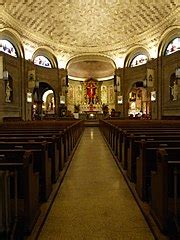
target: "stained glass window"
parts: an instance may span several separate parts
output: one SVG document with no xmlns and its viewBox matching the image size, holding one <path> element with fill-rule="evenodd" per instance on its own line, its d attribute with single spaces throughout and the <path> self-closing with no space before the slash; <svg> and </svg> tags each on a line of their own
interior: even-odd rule
<svg viewBox="0 0 180 240">
<path fill-rule="evenodd" d="M 12 44 L 12 43 L 7 40 L 0 40 L 0 51 L 4 52 L 14 57 L 17 57 L 17 53 L 15 48 Z"/>
<path fill-rule="evenodd" d="M 47 58 L 43 56 L 37 56 L 36 58 L 35 56 L 34 63 L 34 64 L 48 68 L 51 68 L 52 66 L 48 58 Z"/>
<path fill-rule="evenodd" d="M 180 50 L 180 37 L 173 39 L 168 45 L 165 52 L 165 55 L 169 55 L 179 50 Z"/>
<path fill-rule="evenodd" d="M 146 55 L 140 54 L 138 55 L 134 58 L 133 59 L 131 62 L 130 66 L 133 67 L 135 67 L 146 63 L 148 59 Z"/>
</svg>

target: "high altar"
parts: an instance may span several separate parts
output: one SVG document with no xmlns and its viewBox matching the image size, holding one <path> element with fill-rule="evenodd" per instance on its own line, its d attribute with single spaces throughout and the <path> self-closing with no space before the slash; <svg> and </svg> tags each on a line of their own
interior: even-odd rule
<svg viewBox="0 0 180 240">
<path fill-rule="evenodd" d="M 98 87 L 98 81 L 96 80 L 90 79 L 86 81 L 85 81 L 84 85 L 85 93 L 85 103 L 81 105 L 81 109 L 82 113 L 85 113 L 86 119 L 90 119 L 99 118 L 99 114 L 100 116 L 102 114 L 102 110 L 101 105 L 99 100 Z"/>
<path fill-rule="evenodd" d="M 114 107 L 115 102 L 113 80 L 105 81 L 99 81 L 95 79 L 91 78 L 84 81 L 77 81 L 75 80 L 69 81 L 68 93 L 67 98 L 67 106 L 70 111 L 74 112 L 74 106 L 78 105 L 80 110 L 79 112 L 82 117 L 86 119 L 96 118 L 100 118 L 103 114 L 103 111 L 102 106 L 104 105 L 108 105 L 109 110 Z"/>
</svg>

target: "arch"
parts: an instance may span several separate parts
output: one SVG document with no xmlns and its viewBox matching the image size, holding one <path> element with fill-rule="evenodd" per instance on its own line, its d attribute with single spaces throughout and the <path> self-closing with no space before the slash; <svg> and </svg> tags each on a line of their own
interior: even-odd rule
<svg viewBox="0 0 180 240">
<path fill-rule="evenodd" d="M 128 116 L 131 118 L 140 118 L 144 119 L 149 118 L 150 112 L 151 110 L 150 93 L 147 88 L 144 87 L 143 81 L 134 81 L 130 87 L 128 91 Z"/>
<path fill-rule="evenodd" d="M 85 55 L 81 55 L 75 56 L 68 61 L 66 67 L 68 74 L 69 78 L 74 79 L 77 77 L 78 80 L 83 81 L 87 79 L 93 78 L 98 80 L 100 81 L 112 79 L 115 73 L 116 65 L 114 61 L 110 58 L 106 56 L 102 55 L 93 55 L 87 54 Z"/>
<path fill-rule="evenodd" d="M 77 55 L 69 59 L 66 65 L 66 68 L 68 68 L 70 64 L 83 61 L 97 61 L 108 62 L 115 68 L 116 68 L 116 64 L 115 63 L 110 57 L 103 55 L 91 55 L 87 54 L 85 55 Z"/>
<path fill-rule="evenodd" d="M 50 114 L 55 114 L 55 109 L 56 101 L 55 103 L 56 98 L 54 89 L 48 83 L 44 82 L 39 82 L 39 86 L 38 87 L 36 86 L 33 91 L 33 99 L 32 118 L 35 119 L 41 119 L 45 117 Z"/>
<path fill-rule="evenodd" d="M 21 40 L 20 35 L 19 37 L 18 33 L 11 29 L 7 28 L 5 29 L 4 30 L 0 32 L 0 40 L 6 40 L 10 42 L 13 46 L 15 49 L 17 53 L 17 57 L 25 58 L 23 57 L 25 57 L 24 50 Z"/>
<path fill-rule="evenodd" d="M 130 67 L 131 63 L 133 60 L 134 59 L 139 55 L 143 55 L 147 56 L 147 62 L 150 58 L 150 55 L 147 49 L 141 46 L 138 47 L 137 45 L 136 47 L 132 48 L 127 52 L 129 52 L 125 58 L 124 65 L 124 67 Z M 144 62 L 143 64 L 145 64 Z"/>
<path fill-rule="evenodd" d="M 37 49 L 36 49 L 34 53 L 33 52 L 32 60 L 34 63 L 35 58 L 39 56 L 42 56 L 48 59 L 51 64 L 51 67 L 54 68 L 58 68 L 57 58 L 56 57 L 50 48 L 46 47 L 41 47 Z"/>
<path fill-rule="evenodd" d="M 165 55 L 165 52 L 169 43 L 174 39 L 180 37 L 180 27 L 176 26 L 178 27 L 173 27 L 172 29 L 172 27 L 167 29 L 165 33 L 161 36 L 161 38 L 158 49 L 158 55 L 159 57 Z"/>
</svg>

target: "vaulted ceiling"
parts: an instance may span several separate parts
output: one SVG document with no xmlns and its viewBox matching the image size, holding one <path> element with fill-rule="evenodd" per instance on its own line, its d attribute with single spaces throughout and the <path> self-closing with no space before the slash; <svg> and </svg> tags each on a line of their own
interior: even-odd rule
<svg viewBox="0 0 180 240">
<path fill-rule="evenodd" d="M 4 26 L 8 26 L 18 30 L 21 34 L 25 43 L 30 42 L 39 45 L 43 45 L 51 47 L 54 51 L 67 59 L 80 54 L 101 54 L 106 55 L 114 59 L 118 56 L 123 54 L 135 45 L 148 46 L 149 50 L 159 43 L 160 38 L 166 29 L 174 25 L 179 25 L 180 21 L 179 0 L 102 0 L 15 0 L 1 0 L 1 13 L 2 17 L 0 23 L 2 22 Z"/>
</svg>

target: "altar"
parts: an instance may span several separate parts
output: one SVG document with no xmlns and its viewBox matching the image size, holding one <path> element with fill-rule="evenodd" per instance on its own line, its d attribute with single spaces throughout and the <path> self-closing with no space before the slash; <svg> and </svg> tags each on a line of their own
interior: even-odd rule
<svg viewBox="0 0 180 240">
<path fill-rule="evenodd" d="M 113 99 L 112 94 L 113 96 L 113 86 L 104 84 L 104 86 L 102 82 L 92 78 L 90 78 L 80 83 L 77 83 L 77 81 L 71 81 L 70 79 L 69 83 L 71 83 L 68 88 L 67 104 L 68 110 L 74 113 L 79 113 L 79 117 L 78 118 L 86 120 L 101 119 L 108 116 L 109 110 L 110 109 L 115 108 Z M 113 80 L 112 83 L 113 85 Z"/>
<path fill-rule="evenodd" d="M 89 119 L 99 119 L 98 116 L 99 115 L 103 114 L 101 112 L 97 110 L 98 111 L 94 110 L 88 110 L 84 111 L 84 112 L 86 116 L 87 121 Z"/>
<path fill-rule="evenodd" d="M 81 112 L 79 116 L 80 119 L 89 120 L 95 120 L 102 119 L 103 117 L 103 113 L 101 111 L 95 110 L 86 110 L 82 112 Z"/>
</svg>

